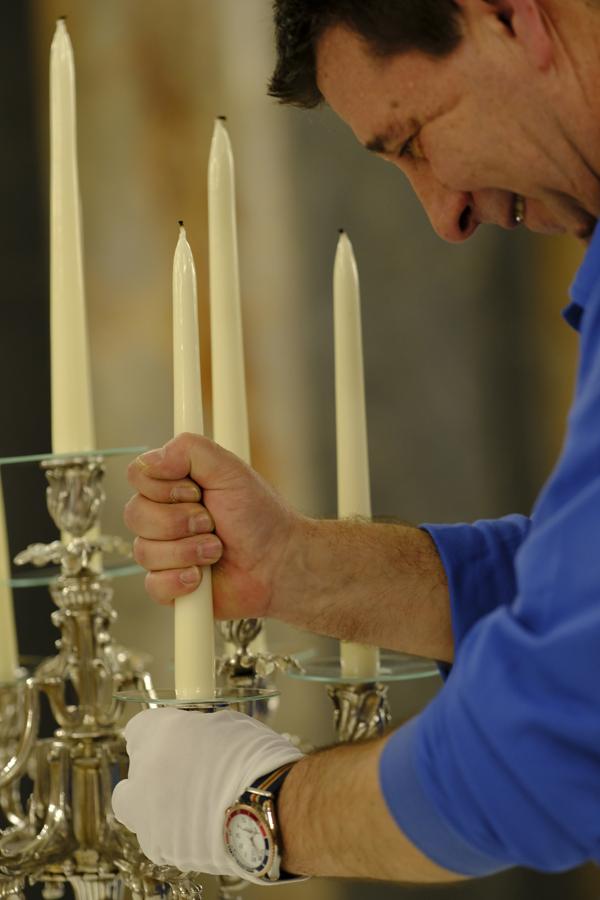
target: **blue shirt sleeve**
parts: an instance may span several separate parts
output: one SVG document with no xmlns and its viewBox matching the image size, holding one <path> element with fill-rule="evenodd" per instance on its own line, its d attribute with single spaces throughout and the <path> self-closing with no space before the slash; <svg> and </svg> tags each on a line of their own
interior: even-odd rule
<svg viewBox="0 0 600 900">
<path fill-rule="evenodd" d="M 600 473 L 578 487 L 567 505 L 561 504 L 531 533 L 514 562 L 519 592 L 512 604 L 500 606 L 470 627 L 459 648 L 452 675 L 441 692 L 418 718 L 389 737 L 381 756 L 380 772 L 382 792 L 398 825 L 427 856 L 446 868 L 468 875 L 481 875 L 509 865 L 522 865 L 548 872 L 561 871 L 600 857 L 600 715 L 598 709 L 600 610 L 599 591 L 600 579 Z M 561 473 L 554 483 L 560 494 L 565 488 Z"/>
<path fill-rule="evenodd" d="M 527 517 L 515 514 L 494 520 L 481 520 L 471 524 L 425 524 L 421 526 L 432 538 L 440 555 L 448 581 L 455 652 L 459 648 L 466 634 L 477 621 L 498 607 L 512 602 L 517 591 L 514 557 L 529 532 L 532 520 Z"/>
</svg>

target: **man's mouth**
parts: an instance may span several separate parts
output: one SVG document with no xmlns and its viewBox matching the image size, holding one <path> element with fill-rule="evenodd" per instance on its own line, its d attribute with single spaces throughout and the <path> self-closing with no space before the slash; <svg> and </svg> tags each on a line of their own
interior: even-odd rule
<svg viewBox="0 0 600 900">
<path fill-rule="evenodd" d="M 525 200 L 523 196 L 518 194 L 514 194 L 512 216 L 513 214 L 513 220 L 516 225 L 520 225 L 524 223 L 525 217 Z"/>
</svg>

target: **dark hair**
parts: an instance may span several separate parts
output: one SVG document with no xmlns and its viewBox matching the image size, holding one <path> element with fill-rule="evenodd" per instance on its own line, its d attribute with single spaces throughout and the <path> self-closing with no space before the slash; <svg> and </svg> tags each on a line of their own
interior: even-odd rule
<svg viewBox="0 0 600 900">
<path fill-rule="evenodd" d="M 269 94 L 281 102 L 305 108 L 317 107 L 323 99 L 316 80 L 316 44 L 326 29 L 337 24 L 345 25 L 364 39 L 370 51 L 376 56 L 385 57 L 410 50 L 418 50 L 435 57 L 447 56 L 460 42 L 461 32 L 458 6 L 455 0 L 273 0 L 277 55 L 277 63 L 268 87 Z"/>
</svg>

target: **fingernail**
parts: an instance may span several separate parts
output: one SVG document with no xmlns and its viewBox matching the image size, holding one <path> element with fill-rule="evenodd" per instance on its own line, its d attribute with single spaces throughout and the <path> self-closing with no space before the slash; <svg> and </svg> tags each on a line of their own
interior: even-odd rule
<svg viewBox="0 0 600 900">
<path fill-rule="evenodd" d="M 208 513 L 203 512 L 191 516 L 189 522 L 189 529 L 191 533 L 204 533 L 212 530 L 213 526 L 212 520 Z"/>
<path fill-rule="evenodd" d="M 200 500 L 200 491 L 198 487 L 191 485 L 187 485 L 185 486 L 177 486 L 172 489 L 170 495 L 170 499 L 174 501 L 196 502 Z"/>
<path fill-rule="evenodd" d="M 137 457 L 137 463 L 143 468 L 154 466 L 160 464 L 165 456 L 165 447 L 150 451 L 149 451 Z"/>
<path fill-rule="evenodd" d="M 179 575 L 179 579 L 183 584 L 188 585 L 193 584 L 198 582 L 200 575 L 198 567 L 192 565 L 192 567 L 182 570 Z"/>
<path fill-rule="evenodd" d="M 216 560 L 220 558 L 222 551 L 222 545 L 219 539 L 215 537 L 210 538 L 197 544 L 197 550 L 200 560 L 205 562 L 212 560 Z"/>
</svg>

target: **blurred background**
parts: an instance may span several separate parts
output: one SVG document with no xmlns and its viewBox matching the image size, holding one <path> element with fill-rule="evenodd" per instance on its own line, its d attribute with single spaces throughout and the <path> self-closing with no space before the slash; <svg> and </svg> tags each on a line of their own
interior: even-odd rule
<svg viewBox="0 0 600 900">
<path fill-rule="evenodd" d="M 361 278 L 369 435 L 374 514 L 414 521 L 456 521 L 528 511 L 559 451 L 573 380 L 577 341 L 558 314 L 582 251 L 569 241 L 482 228 L 466 246 L 446 246 L 436 236 L 399 172 L 366 154 L 327 109 L 308 113 L 278 107 L 265 94 L 273 59 L 270 0 L 65 0 L 25 0 L 4 6 L 0 43 L 0 197 L 0 261 L 4 272 L 0 362 L 1 456 L 50 450 L 48 311 L 48 53 L 57 15 L 67 15 L 77 70 L 79 163 L 85 237 L 85 267 L 98 447 L 160 446 L 172 432 L 171 269 L 179 219 L 184 219 L 198 270 L 205 410 L 210 424 L 210 360 L 208 306 L 206 169 L 214 117 L 226 114 L 236 159 L 243 310 L 253 460 L 256 468 L 304 512 L 319 516 L 336 515 L 331 279 L 337 229 L 344 226 L 353 241 Z M 518 870 L 468 885 L 430 889 L 314 880 L 293 889 L 297 899 L 404 898 L 598 898 L 600 882 L 595 869 L 587 868 L 551 878 Z M 150 653 L 156 685 L 171 686 L 172 612 L 149 603 L 139 575 L 116 583 L 117 638 Z M 323 689 L 282 681 L 282 703 L 274 725 L 322 746 L 332 741 L 331 710 Z M 5 488 L 11 552 L 53 535 L 39 482 L 27 489 L 6 475 Z M 51 605 L 44 588 L 18 592 L 16 611 L 21 651 L 28 654 L 50 654 L 56 634 L 49 621 Z M 122 533 L 121 511 L 128 494 L 124 461 L 110 463 L 105 531 Z M 392 690 L 393 715 L 398 723 L 422 707 L 441 685 L 437 678 Z M 270 624 L 267 638 L 274 649 L 294 651 L 328 642 Z M 208 900 L 215 888 L 207 877 Z"/>
</svg>

